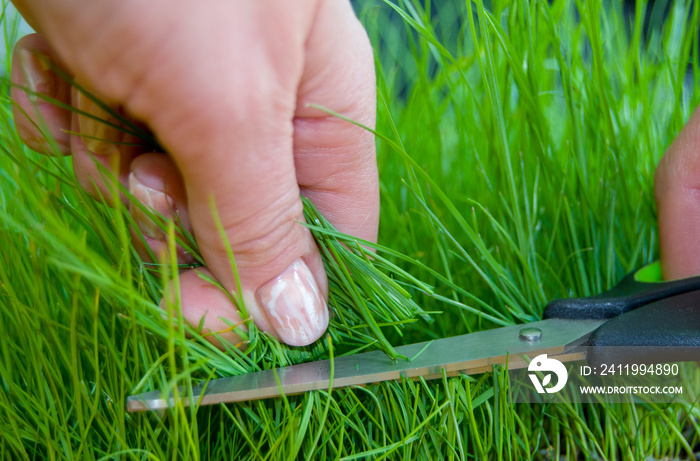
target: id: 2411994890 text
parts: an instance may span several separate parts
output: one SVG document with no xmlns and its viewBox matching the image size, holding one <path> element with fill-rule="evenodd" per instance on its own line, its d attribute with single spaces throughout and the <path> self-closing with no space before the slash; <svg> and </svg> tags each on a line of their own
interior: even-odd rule
<svg viewBox="0 0 700 461">
<path fill-rule="evenodd" d="M 613 376 L 617 375 L 628 376 L 677 376 L 679 373 L 679 365 L 676 363 L 667 363 L 663 364 L 603 364 L 599 366 L 593 367 L 586 365 L 580 366 L 580 372 L 581 376 L 587 376 L 591 375 L 602 376 Z"/>
</svg>

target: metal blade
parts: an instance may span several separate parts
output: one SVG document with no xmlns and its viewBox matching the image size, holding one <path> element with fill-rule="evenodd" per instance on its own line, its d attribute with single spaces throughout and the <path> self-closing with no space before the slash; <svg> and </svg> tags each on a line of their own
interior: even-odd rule
<svg viewBox="0 0 700 461">
<path fill-rule="evenodd" d="M 580 344 L 594 330 L 606 320 L 584 320 L 550 319 L 528 324 L 500 328 L 426 342 L 396 347 L 397 352 L 410 358 L 425 350 L 412 361 L 393 361 L 380 351 L 369 352 L 334 359 L 333 388 L 373 383 L 406 377 L 410 378 L 422 376 L 426 379 L 440 378 L 444 369 L 448 377 L 461 373 L 474 374 L 490 371 L 494 364 L 505 365 L 507 359 L 509 369 L 523 368 L 529 364 L 523 357 L 524 353 L 530 358 L 543 353 L 554 355 L 560 360 L 579 360 L 583 355 L 569 350 Z M 185 405 L 192 403 L 202 405 L 270 398 L 313 390 L 328 390 L 331 378 L 331 366 L 330 359 L 212 380 L 194 388 L 191 396 L 182 397 Z M 127 411 L 143 411 L 167 408 L 174 404 L 174 397 L 165 395 L 160 390 L 127 397 Z M 541 330 L 541 337 L 533 341 L 522 339 L 520 333 L 523 328 L 535 328 Z M 184 390 L 180 389 L 177 395 L 184 396 Z"/>
</svg>

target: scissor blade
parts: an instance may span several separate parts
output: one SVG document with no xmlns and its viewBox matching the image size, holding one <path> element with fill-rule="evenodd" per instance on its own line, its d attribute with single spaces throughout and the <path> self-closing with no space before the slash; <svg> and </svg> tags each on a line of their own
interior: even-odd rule
<svg viewBox="0 0 700 461">
<path fill-rule="evenodd" d="M 393 361 L 380 351 L 369 352 L 333 359 L 332 388 L 366 384 L 403 378 L 422 377 L 429 379 L 441 377 L 444 370 L 448 377 L 461 373 L 474 374 L 489 371 L 494 364 L 508 365 L 509 369 L 523 368 L 529 363 L 521 356 L 526 355 L 531 358 L 542 353 L 557 355 L 569 352 L 569 346 L 578 345 L 605 320 L 593 320 L 549 319 L 528 324 L 500 328 L 426 342 L 397 347 L 396 352 L 409 358 L 420 354 L 411 361 Z M 300 393 L 312 390 L 329 389 L 331 381 L 331 360 L 323 360 L 274 369 L 217 379 L 193 388 L 191 395 L 184 397 L 184 389 L 179 389 L 178 395 L 182 396 L 184 404 L 207 405 L 228 402 L 255 400 Z M 160 391 L 155 391 L 127 397 L 127 411 L 143 411 L 167 408 L 175 403 L 175 398 Z M 520 331 L 525 327 L 541 329 L 542 334 L 538 341 L 532 342 L 520 339 Z M 560 360 L 574 360 L 582 358 L 574 352 L 561 356 Z"/>
</svg>

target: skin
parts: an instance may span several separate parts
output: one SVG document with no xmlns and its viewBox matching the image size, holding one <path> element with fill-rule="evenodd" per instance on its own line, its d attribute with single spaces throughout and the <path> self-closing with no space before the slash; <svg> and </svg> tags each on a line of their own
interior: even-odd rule
<svg viewBox="0 0 700 461">
<path fill-rule="evenodd" d="M 100 0 L 16 0 L 14 4 L 39 34 L 23 38 L 14 50 L 13 81 L 100 117 L 106 115 L 44 66 L 38 55 L 64 70 L 108 104 L 149 129 L 168 153 L 148 153 L 138 146 L 113 144 L 134 141 L 115 130 L 34 98 L 16 87 L 11 94 L 16 103 L 15 118 L 19 135 L 28 146 L 43 153 L 48 149 L 34 123 L 43 118 L 63 154 L 72 154 L 77 181 L 90 193 L 111 195 L 95 163 L 96 159 L 143 203 L 167 216 L 177 216 L 194 234 L 207 266 L 203 268 L 232 293 L 237 291 L 229 259 L 211 213 L 212 199 L 236 259 L 246 305 L 257 326 L 289 343 L 300 346 L 300 340 L 281 333 L 260 302 L 262 291 L 294 266 L 297 275 L 312 278 L 323 299 L 328 297 L 328 286 L 320 255 L 309 232 L 304 226 L 300 193 L 311 199 L 320 211 L 341 231 L 372 241 L 376 240 L 379 206 L 378 181 L 373 135 L 308 105 L 319 104 L 368 126 L 374 126 L 376 100 L 372 48 L 349 3 L 341 0 L 277 0 L 192 2 L 188 0 Z M 205 316 L 204 329 L 217 332 L 227 328 L 224 318 L 236 324 L 242 319 L 227 295 L 190 270 L 180 275 L 183 314 L 194 326 Z M 135 206 L 131 209 L 155 254 L 161 254 L 167 245 Z M 316 325 L 316 336 L 302 341 L 308 343 L 320 336 L 326 325 Z M 239 338 L 229 331 L 222 335 L 234 344 Z M 113 143 L 96 143 L 91 137 Z"/>
<path fill-rule="evenodd" d="M 655 173 L 655 193 L 658 211 L 662 273 L 665 279 L 677 279 L 700 274 L 700 110 L 696 109 L 692 116 L 664 155 Z"/>
</svg>

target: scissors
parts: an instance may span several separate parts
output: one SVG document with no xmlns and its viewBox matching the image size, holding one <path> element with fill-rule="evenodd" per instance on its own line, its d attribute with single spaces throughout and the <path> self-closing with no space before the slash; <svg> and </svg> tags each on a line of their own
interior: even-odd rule
<svg viewBox="0 0 700 461">
<path fill-rule="evenodd" d="M 552 300 L 545 308 L 543 320 L 521 325 L 504 327 L 426 342 L 397 347 L 396 352 L 412 359 L 408 361 L 394 361 L 379 350 L 327 360 L 323 360 L 217 379 L 195 387 L 181 403 L 202 405 L 263 399 L 318 390 L 325 390 L 406 378 L 422 377 L 426 380 L 462 374 L 477 374 L 491 371 L 494 365 L 503 365 L 510 369 L 526 368 L 532 357 L 546 353 L 560 361 L 587 360 L 589 364 L 614 363 L 653 363 L 690 361 L 700 359 L 700 276 L 662 282 L 659 263 L 655 262 L 630 273 L 609 291 L 590 297 Z M 164 409 L 173 405 L 176 397 L 158 390 L 127 397 L 127 410 L 131 412 Z M 673 357 L 667 356 L 672 349 Z"/>
</svg>

